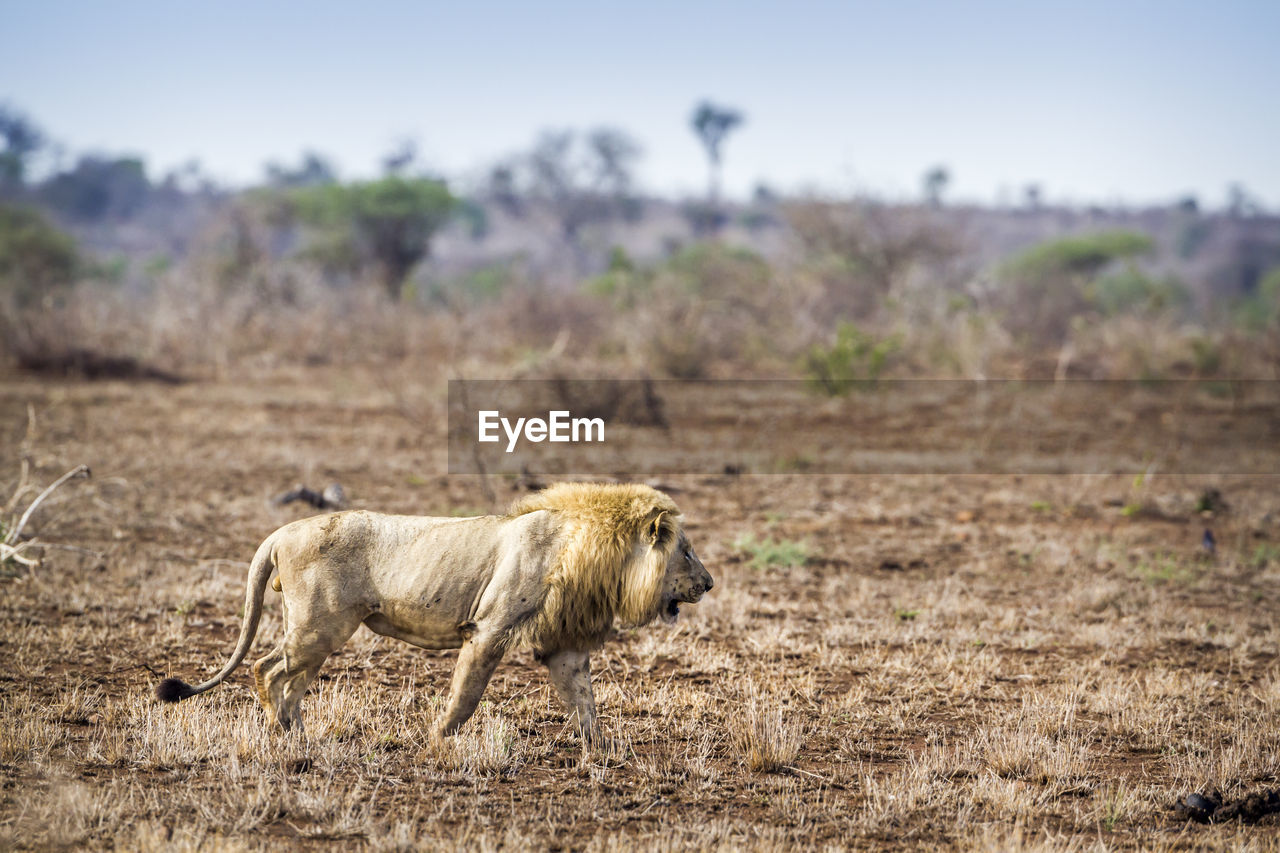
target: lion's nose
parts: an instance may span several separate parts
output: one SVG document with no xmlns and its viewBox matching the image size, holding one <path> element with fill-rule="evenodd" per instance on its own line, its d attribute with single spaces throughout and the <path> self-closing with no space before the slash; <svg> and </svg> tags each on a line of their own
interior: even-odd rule
<svg viewBox="0 0 1280 853">
<path fill-rule="evenodd" d="M 712 577 L 709 573 L 706 573 L 704 577 L 703 584 L 706 591 L 710 591 L 714 585 L 714 581 Z"/>
</svg>

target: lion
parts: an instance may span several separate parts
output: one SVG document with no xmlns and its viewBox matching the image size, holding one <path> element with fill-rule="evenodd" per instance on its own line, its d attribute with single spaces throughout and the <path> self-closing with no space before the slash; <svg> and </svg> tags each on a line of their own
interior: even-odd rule
<svg viewBox="0 0 1280 853">
<path fill-rule="evenodd" d="M 279 645 L 252 666 L 258 695 L 268 714 L 283 730 L 302 725 L 300 701 L 325 661 L 361 626 L 426 649 L 460 649 L 446 707 L 433 729 L 434 737 L 452 736 L 471 717 L 497 665 L 512 646 L 526 645 L 547 669 L 549 680 L 585 741 L 599 736 L 588 658 L 617 625 L 636 628 L 658 618 L 674 624 L 681 603 L 696 603 L 714 584 L 682 528 L 680 511 L 668 495 L 647 486 L 563 483 L 521 498 L 502 516 L 443 518 L 387 515 L 366 511 L 347 511 L 301 519 L 278 529 L 261 544 L 249 568 L 242 629 L 232 658 L 213 678 L 193 687 L 177 678 L 167 678 L 155 688 L 158 699 L 172 703 L 206 692 L 222 682 L 245 658 L 258 629 L 266 587 L 274 569 L 279 572 L 271 586 L 282 593 L 284 636 Z"/>
</svg>

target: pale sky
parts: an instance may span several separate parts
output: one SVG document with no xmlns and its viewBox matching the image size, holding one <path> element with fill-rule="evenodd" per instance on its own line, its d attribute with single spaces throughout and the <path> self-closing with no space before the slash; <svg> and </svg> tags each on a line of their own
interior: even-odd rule
<svg viewBox="0 0 1280 853">
<path fill-rule="evenodd" d="M 687 121 L 702 97 L 742 110 L 748 119 L 725 143 L 725 184 L 731 193 L 744 196 L 760 181 L 784 191 L 865 192 L 895 198 L 918 197 L 922 172 L 939 163 L 952 173 L 951 198 L 1017 201 L 1025 184 L 1039 182 L 1048 201 L 1147 203 L 1196 194 L 1205 206 L 1221 206 L 1229 183 L 1239 182 L 1273 211 L 1280 205 L 1280 1 L 1254 0 L 1204 2 L 977 0 L 966 2 L 585 2 L 246 2 L 0 0 L 0 101 L 25 112 L 70 150 L 141 154 L 153 176 L 195 157 L 216 178 L 237 184 L 258 180 L 268 159 L 293 163 L 306 148 L 328 155 L 348 178 L 374 174 L 382 156 L 404 139 L 414 139 L 426 165 L 459 183 L 479 175 L 495 160 L 528 147 L 542 128 L 617 126 L 641 143 L 640 184 L 653 193 L 694 194 L 706 186 L 706 158 Z"/>
</svg>

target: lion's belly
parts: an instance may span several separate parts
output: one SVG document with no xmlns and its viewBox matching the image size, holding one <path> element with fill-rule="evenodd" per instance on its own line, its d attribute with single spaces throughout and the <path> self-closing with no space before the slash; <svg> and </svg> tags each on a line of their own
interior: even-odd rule
<svg viewBox="0 0 1280 853">
<path fill-rule="evenodd" d="M 494 520 L 483 519 L 429 520 L 410 537 L 388 536 L 387 545 L 372 554 L 369 575 L 377 601 L 376 611 L 365 622 L 372 630 L 426 648 L 459 648 L 474 618 L 480 599 L 493 576 L 493 570 L 498 558 L 497 537 L 493 536 Z"/>
<path fill-rule="evenodd" d="M 456 626 L 449 628 L 444 625 L 428 621 L 408 620 L 402 622 L 393 620 L 381 612 L 372 614 L 363 623 L 371 630 L 381 635 L 392 637 L 425 649 L 449 649 L 461 647 L 464 638 Z"/>
</svg>

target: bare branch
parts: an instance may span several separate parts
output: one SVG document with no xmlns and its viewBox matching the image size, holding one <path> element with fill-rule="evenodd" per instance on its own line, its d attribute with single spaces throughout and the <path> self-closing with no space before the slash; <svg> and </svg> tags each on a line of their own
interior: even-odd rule
<svg viewBox="0 0 1280 853">
<path fill-rule="evenodd" d="M 82 464 L 64 474 L 49 486 L 30 504 L 17 523 L 7 534 L 4 541 L 7 546 L 16 540 L 35 509 L 57 488 L 70 479 L 90 477 L 90 470 L 87 465 Z"/>
<path fill-rule="evenodd" d="M 0 543 L 0 563 L 11 560 L 27 567 L 32 568 L 38 565 L 40 561 L 24 556 L 19 552 L 32 543 L 24 543 L 16 548 L 11 546 L 6 543 Z"/>
</svg>

